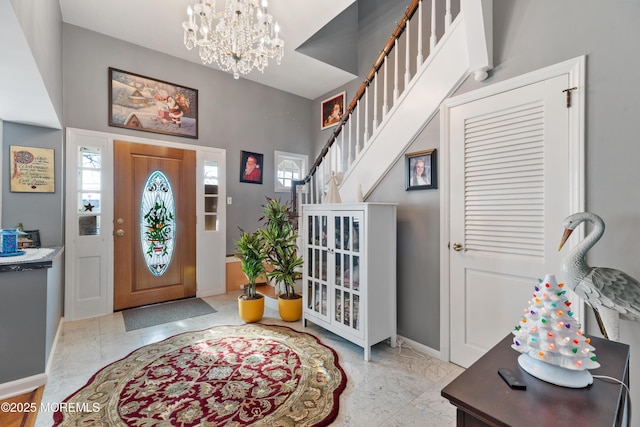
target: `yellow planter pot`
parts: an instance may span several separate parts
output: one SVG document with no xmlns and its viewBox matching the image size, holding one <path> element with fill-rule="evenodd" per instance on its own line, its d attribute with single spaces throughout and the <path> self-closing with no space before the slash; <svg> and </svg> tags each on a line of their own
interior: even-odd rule
<svg viewBox="0 0 640 427">
<path fill-rule="evenodd" d="M 240 296 L 238 300 L 239 315 L 241 319 L 247 323 L 253 323 L 259 321 L 263 317 L 264 311 L 264 297 L 260 294 L 258 299 L 247 300 Z"/>
<path fill-rule="evenodd" d="M 279 314 L 282 320 L 289 322 L 297 321 L 301 318 L 302 314 L 302 297 L 298 295 L 298 298 L 294 299 L 284 299 L 281 295 L 278 299 Z"/>
</svg>

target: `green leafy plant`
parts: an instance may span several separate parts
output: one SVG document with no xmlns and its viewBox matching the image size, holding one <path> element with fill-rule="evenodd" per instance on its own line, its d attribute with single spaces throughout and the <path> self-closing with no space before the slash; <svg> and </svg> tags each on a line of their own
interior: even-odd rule
<svg viewBox="0 0 640 427">
<path fill-rule="evenodd" d="M 171 226 L 174 220 L 174 216 L 166 207 L 164 201 L 159 202 L 157 200 L 154 205 L 144 216 L 146 230 L 144 234 L 149 241 L 163 245 L 162 255 L 167 254 L 167 249 L 165 243 L 170 237 L 172 229 Z M 153 250 L 153 245 L 150 245 L 146 253 L 150 256 Z"/>
<path fill-rule="evenodd" d="M 264 225 L 258 230 L 261 236 L 264 254 L 273 271 L 267 272 L 267 277 L 285 285 L 285 299 L 301 298 L 294 291 L 297 271 L 303 264 L 303 259 L 297 255 L 297 233 L 295 227 L 295 216 L 289 203 L 267 197 L 267 204 L 263 205 L 261 221 Z"/>
<path fill-rule="evenodd" d="M 265 267 L 263 263 L 265 259 L 265 254 L 263 250 L 262 235 L 257 231 L 249 234 L 240 228 L 241 235 L 240 239 L 235 242 L 237 252 L 236 256 L 241 260 L 241 269 L 249 282 L 244 288 L 245 293 L 243 297 L 246 299 L 254 299 L 258 298 L 256 291 L 256 282 L 259 276 L 265 273 Z"/>
</svg>

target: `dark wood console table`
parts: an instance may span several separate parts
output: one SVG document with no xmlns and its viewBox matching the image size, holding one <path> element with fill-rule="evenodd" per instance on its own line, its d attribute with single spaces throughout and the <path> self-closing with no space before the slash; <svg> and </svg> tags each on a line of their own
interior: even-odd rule
<svg viewBox="0 0 640 427">
<path fill-rule="evenodd" d="M 457 409 L 457 426 L 514 426 L 529 425 L 552 426 L 621 426 L 625 416 L 626 401 L 628 397 L 623 386 L 616 382 L 595 378 L 593 384 L 585 388 L 575 389 L 557 386 L 540 380 L 528 374 L 519 367 L 517 360 L 520 353 L 510 348 L 513 336 L 510 334 L 463 373 L 441 390 L 441 395 L 449 400 Z M 629 356 L 630 352 L 628 345 L 593 337 L 590 339 L 601 367 L 590 371 L 594 376 L 601 375 L 612 377 L 623 381 L 628 385 Z M 497 373 L 497 368 L 508 368 L 516 372 L 527 386 L 527 390 L 512 390 Z"/>
</svg>

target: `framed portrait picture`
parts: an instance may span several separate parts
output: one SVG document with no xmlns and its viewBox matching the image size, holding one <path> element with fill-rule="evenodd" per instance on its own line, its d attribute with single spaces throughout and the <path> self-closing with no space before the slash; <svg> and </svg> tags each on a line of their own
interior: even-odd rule
<svg viewBox="0 0 640 427">
<path fill-rule="evenodd" d="M 198 90 L 120 70 L 109 67 L 109 126 L 124 128 L 191 138 L 198 138 Z"/>
<path fill-rule="evenodd" d="M 240 176 L 240 182 L 262 184 L 263 176 L 263 154 L 256 153 L 245 151 L 241 151 Z"/>
<path fill-rule="evenodd" d="M 11 192 L 28 192 L 51 193 L 55 192 L 55 175 L 54 150 L 50 149 L 20 146 L 10 146 L 10 188 Z"/>
<path fill-rule="evenodd" d="M 436 170 L 436 149 L 431 149 L 418 152 L 405 154 L 406 184 L 406 190 L 431 189 L 437 188 L 436 183 L 436 179 L 437 175 Z"/>
<path fill-rule="evenodd" d="M 321 105 L 321 129 L 323 130 L 337 125 L 345 111 L 345 103 L 346 91 L 323 101 Z"/>
</svg>

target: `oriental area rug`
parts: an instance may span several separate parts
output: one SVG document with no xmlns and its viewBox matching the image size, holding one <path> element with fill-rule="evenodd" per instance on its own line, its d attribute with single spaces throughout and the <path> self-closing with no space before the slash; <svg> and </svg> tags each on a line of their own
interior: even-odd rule
<svg viewBox="0 0 640 427">
<path fill-rule="evenodd" d="M 67 398 L 61 407 L 69 410 L 54 412 L 54 426 L 199 426 L 203 427 L 224 426 L 328 426 L 338 414 L 339 397 L 346 385 L 346 375 L 338 363 L 338 357 L 334 350 L 324 345 L 314 335 L 296 331 L 288 327 L 254 323 L 237 326 L 220 326 L 200 331 L 183 333 L 160 342 L 139 348 L 124 358 L 101 369 L 83 387 Z"/>
</svg>

